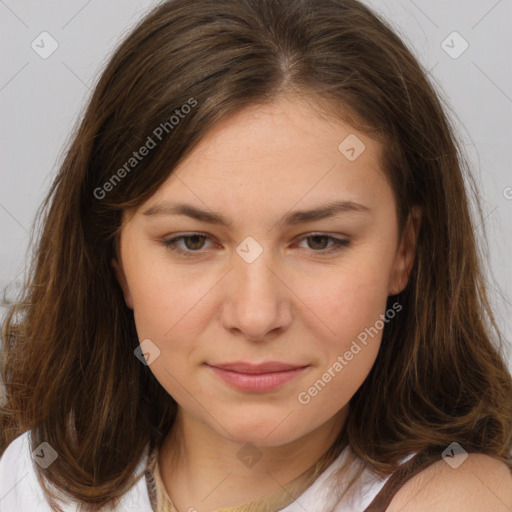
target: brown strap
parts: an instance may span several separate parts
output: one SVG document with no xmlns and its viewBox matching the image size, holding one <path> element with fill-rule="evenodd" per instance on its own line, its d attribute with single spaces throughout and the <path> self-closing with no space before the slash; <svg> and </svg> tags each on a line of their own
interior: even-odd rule
<svg viewBox="0 0 512 512">
<path fill-rule="evenodd" d="M 398 490 L 410 479 L 418 473 L 433 463 L 441 459 L 440 452 L 420 452 L 403 466 L 396 470 L 389 478 L 385 484 L 364 512 L 385 512 Z"/>
</svg>

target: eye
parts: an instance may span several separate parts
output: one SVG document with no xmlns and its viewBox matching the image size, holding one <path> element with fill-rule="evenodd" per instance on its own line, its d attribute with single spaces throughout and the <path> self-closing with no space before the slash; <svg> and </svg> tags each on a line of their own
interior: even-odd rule
<svg viewBox="0 0 512 512">
<path fill-rule="evenodd" d="M 321 233 L 315 233 L 302 238 L 304 239 L 301 240 L 305 241 L 312 240 L 312 246 L 309 242 L 308 245 L 310 248 L 314 248 L 314 252 L 329 253 L 339 251 L 350 244 L 349 240 L 337 238 L 332 236 Z M 330 241 L 333 243 L 330 247 L 326 247 L 325 244 Z"/>
<path fill-rule="evenodd" d="M 168 240 L 163 241 L 164 246 L 177 253 L 185 256 L 189 256 L 190 254 L 198 252 L 204 246 L 204 241 L 208 239 L 207 235 L 197 234 L 191 234 L 189 235 L 181 235 Z M 178 243 L 183 242 L 185 248 L 180 247 Z"/>
<path fill-rule="evenodd" d="M 199 233 L 185 235 L 181 235 L 162 242 L 165 247 L 180 255 L 187 257 L 193 257 L 196 253 L 200 255 L 206 241 L 210 240 L 209 236 Z M 324 254 L 328 254 L 339 251 L 350 245 L 350 240 L 338 238 L 321 233 L 315 233 L 301 238 L 301 241 L 311 241 L 312 243 L 308 243 L 309 248 L 315 253 Z M 332 246 L 326 246 L 327 242 L 331 242 Z"/>
</svg>

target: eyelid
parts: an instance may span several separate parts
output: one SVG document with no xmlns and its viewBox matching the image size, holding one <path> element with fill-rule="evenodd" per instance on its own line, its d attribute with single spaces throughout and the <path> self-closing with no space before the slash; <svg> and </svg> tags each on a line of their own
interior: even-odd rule
<svg viewBox="0 0 512 512">
<path fill-rule="evenodd" d="M 324 232 L 309 232 L 295 237 L 299 239 L 299 243 L 309 238 L 317 236 L 324 237 L 330 240 L 333 245 L 326 249 L 319 250 L 309 249 L 310 253 L 318 256 L 329 255 L 336 253 L 350 245 L 351 243 L 349 239 L 339 235 L 334 235 Z M 213 238 L 209 235 L 201 232 L 193 232 L 189 233 L 183 233 L 161 241 L 161 242 L 167 249 L 185 257 L 194 257 L 194 255 L 201 256 L 204 252 L 203 248 L 195 251 L 177 248 L 177 243 L 185 239 L 197 236 L 202 237 L 211 242 Z"/>
</svg>

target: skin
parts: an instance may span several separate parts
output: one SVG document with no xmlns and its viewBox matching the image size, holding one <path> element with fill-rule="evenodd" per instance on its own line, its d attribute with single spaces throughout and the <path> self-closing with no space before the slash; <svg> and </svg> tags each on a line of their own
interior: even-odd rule
<svg viewBox="0 0 512 512">
<path fill-rule="evenodd" d="M 420 219 L 418 212 L 408 220 L 403 238 L 399 238 L 394 194 L 380 166 L 381 144 L 344 123 L 321 117 L 311 103 L 289 95 L 269 104 L 250 107 L 217 124 L 152 197 L 135 210 L 126 211 L 120 244 L 120 261 L 112 261 L 128 307 L 132 308 L 140 341 L 149 338 L 161 351 L 150 365 L 152 373 L 180 406 L 175 427 L 163 444 L 159 460 L 165 487 L 180 512 L 194 507 L 201 512 L 245 502 L 275 490 L 307 470 L 327 450 L 345 424 L 350 399 L 364 381 L 377 357 L 382 331 L 369 340 L 368 344 L 306 405 L 297 400 L 299 392 L 307 391 L 348 348 L 361 332 L 374 325 L 386 311 L 386 298 L 405 288 L 413 262 Z M 254 363 L 271 360 L 308 366 L 302 374 L 277 389 L 265 392 L 240 391 L 221 381 L 207 365 L 243 360 Z M 144 215 L 144 211 L 163 201 L 178 201 L 219 213 L 233 223 L 229 228 L 178 215 Z M 365 205 L 370 212 L 339 212 L 333 217 L 284 226 L 277 222 L 291 211 L 312 209 L 340 199 Z M 351 162 L 337 148 L 349 134 L 356 134 L 366 147 L 357 159 Z M 235 250 L 250 235 L 264 251 L 249 264 Z M 253 467 L 246 467 L 237 456 L 238 450 L 249 442 L 263 455 Z M 179 235 L 196 233 L 208 237 L 178 241 L 177 246 L 193 254 L 187 258 L 174 252 L 162 242 Z M 330 253 L 331 238 L 310 238 L 315 233 L 347 240 L 350 244 Z"/>
<path fill-rule="evenodd" d="M 451 467 L 442 460 L 433 464 L 408 481 L 397 493 L 386 510 L 390 512 L 510 512 L 512 508 L 512 476 L 510 470 L 504 463 L 487 455 L 478 453 L 470 453 L 465 461 L 455 469 Z"/>
</svg>

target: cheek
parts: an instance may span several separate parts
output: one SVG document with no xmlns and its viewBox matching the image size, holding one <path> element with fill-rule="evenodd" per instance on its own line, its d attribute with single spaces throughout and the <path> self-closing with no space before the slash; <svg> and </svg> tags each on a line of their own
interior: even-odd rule
<svg viewBox="0 0 512 512">
<path fill-rule="evenodd" d="M 327 328 L 328 337 L 331 341 L 331 345 L 337 349 L 342 350 L 365 329 L 375 324 L 385 310 L 388 294 L 389 259 L 385 253 L 381 256 L 370 254 L 366 256 L 361 253 L 354 253 L 353 257 L 349 258 L 313 285 L 311 284 L 302 292 L 302 296 L 308 298 L 304 302 L 316 315 L 316 323 L 320 319 Z"/>
<path fill-rule="evenodd" d="M 144 248 L 135 244 L 128 249 L 125 265 L 125 270 L 133 302 L 134 316 L 139 336 L 149 337 L 153 336 L 161 338 L 178 324 L 182 325 L 184 317 L 186 322 L 190 315 L 208 292 L 212 285 L 211 280 L 197 272 L 171 265 L 165 250 L 159 247 Z"/>
<path fill-rule="evenodd" d="M 190 388 L 190 367 L 201 344 L 201 334 L 208 316 L 205 312 L 205 306 L 213 285 L 218 279 L 213 280 L 207 276 L 173 268 L 165 261 L 155 258 L 151 261 L 147 258 L 135 258 L 136 254 L 132 254 L 131 265 L 127 265 L 127 272 L 134 305 L 133 313 L 137 332 L 140 342 L 148 338 L 157 347 L 153 349 L 159 354 L 150 364 L 150 370 L 166 391 L 180 403 L 185 403 L 191 398 L 185 390 Z"/>
<path fill-rule="evenodd" d="M 199 331 L 202 325 L 195 321 L 198 309 L 197 304 L 201 298 L 194 290 L 194 286 L 189 288 L 190 294 L 176 286 L 176 279 L 172 287 L 172 275 L 158 276 L 158 269 L 155 265 L 151 271 L 145 274 L 146 279 L 134 281 L 133 293 L 134 301 L 134 318 L 137 332 L 140 342 L 149 338 L 156 348 L 152 348 L 159 354 L 151 363 L 149 368 L 162 387 L 179 403 L 190 403 L 190 366 L 194 353 L 200 344 Z"/>
<path fill-rule="evenodd" d="M 348 402 L 364 381 L 372 368 L 379 350 L 383 330 L 386 324 L 381 317 L 386 314 L 387 290 L 387 281 L 380 265 L 373 268 L 364 265 L 358 266 L 354 265 L 349 272 L 343 273 L 336 279 L 332 279 L 326 287 L 314 297 L 320 316 L 331 332 L 323 341 L 321 348 L 323 354 L 319 359 L 319 366 L 299 392 L 296 398 L 299 406 L 307 409 L 311 415 L 317 417 L 319 422 L 333 415 Z"/>
<path fill-rule="evenodd" d="M 297 406 L 320 424 L 336 413 L 347 404 L 362 384 L 369 373 L 377 355 L 380 340 L 376 339 L 372 343 L 365 346 L 358 342 L 351 346 L 352 350 L 342 352 L 327 366 L 319 370 L 299 392 L 296 397 Z M 347 353 L 351 354 L 350 361 L 347 357 Z"/>
<path fill-rule="evenodd" d="M 172 319 L 168 314 L 175 309 L 172 300 L 177 300 L 169 293 L 165 293 L 151 278 L 147 279 L 139 279 L 133 279 L 131 289 L 132 293 L 134 317 L 139 337 L 160 337 L 172 327 Z"/>
</svg>

